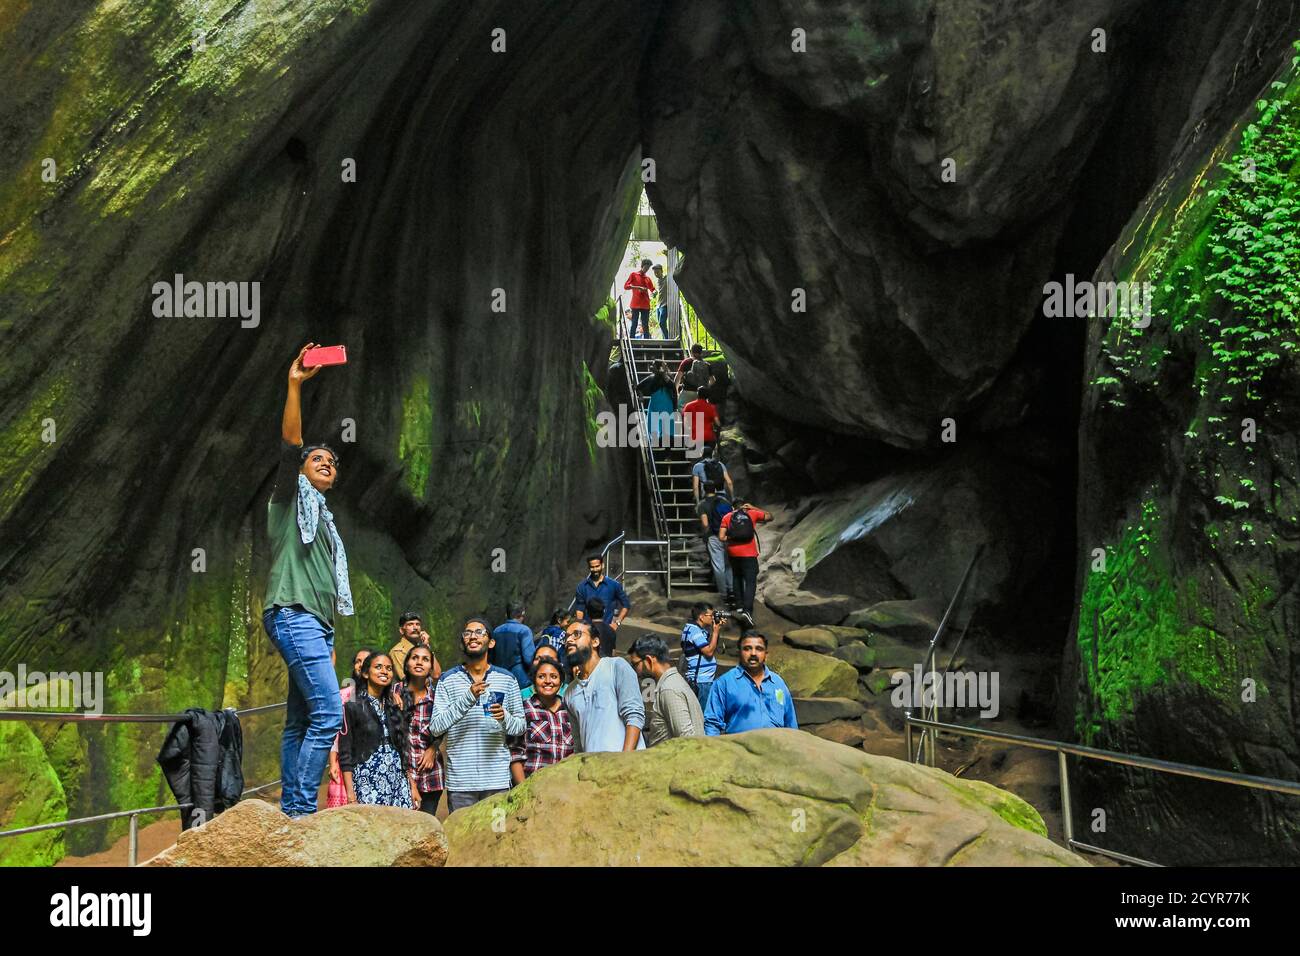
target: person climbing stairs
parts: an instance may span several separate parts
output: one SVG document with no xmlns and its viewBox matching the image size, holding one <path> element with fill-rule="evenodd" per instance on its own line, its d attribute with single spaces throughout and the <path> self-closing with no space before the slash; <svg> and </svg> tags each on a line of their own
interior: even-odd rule
<svg viewBox="0 0 1300 956">
<path fill-rule="evenodd" d="M 691 470 L 699 458 L 688 456 L 697 449 L 684 442 L 680 422 L 676 424 L 675 440 L 657 448 L 642 449 L 642 473 L 651 497 L 656 533 L 660 539 L 668 541 L 668 566 L 669 590 L 680 588 L 712 590 L 713 584 L 706 544 L 699 533 L 700 524 L 695 512 Z M 647 417 L 642 419 L 647 436 L 653 431 L 649 421 L 649 397 L 639 393 L 636 385 L 652 375 L 656 361 L 663 360 L 674 373 L 686 354 L 678 341 L 657 339 L 632 339 L 624 329 L 620 337 L 621 351 L 630 394 L 637 397 L 639 408 Z"/>
</svg>

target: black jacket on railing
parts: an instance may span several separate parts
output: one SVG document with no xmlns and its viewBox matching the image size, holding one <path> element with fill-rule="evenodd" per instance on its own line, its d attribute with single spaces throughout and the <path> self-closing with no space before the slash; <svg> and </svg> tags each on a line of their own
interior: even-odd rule
<svg viewBox="0 0 1300 956">
<path fill-rule="evenodd" d="M 239 801 L 244 787 L 242 768 L 242 732 L 239 718 L 233 709 L 213 712 L 196 708 L 186 710 L 186 719 L 174 724 L 163 743 L 157 761 L 178 803 L 194 805 L 181 811 L 182 830 L 200 825 Z"/>
<path fill-rule="evenodd" d="M 344 726 L 339 738 L 338 755 L 341 772 L 350 772 L 370 758 L 379 749 L 385 732 L 390 743 L 400 755 L 403 769 L 407 769 L 406 720 L 401 709 L 392 702 L 387 692 L 383 700 L 386 727 L 382 725 L 368 697 L 359 692 L 357 698 L 344 704 Z"/>
</svg>

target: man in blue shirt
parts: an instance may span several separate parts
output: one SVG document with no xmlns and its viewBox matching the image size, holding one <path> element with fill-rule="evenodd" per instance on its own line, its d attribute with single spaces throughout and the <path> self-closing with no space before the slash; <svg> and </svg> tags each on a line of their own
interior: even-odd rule
<svg viewBox="0 0 1300 956">
<path fill-rule="evenodd" d="M 681 636 L 682 657 L 678 668 L 698 698 L 701 707 L 706 706 L 716 675 L 717 665 L 715 657 L 721 624 L 709 603 L 697 602 L 691 607 L 693 620 L 685 624 Z"/>
<path fill-rule="evenodd" d="M 589 577 L 578 584 L 576 589 L 574 609 L 579 620 L 587 617 L 587 602 L 594 597 L 600 599 L 604 606 L 603 620 L 616 631 L 631 609 L 631 602 L 622 585 L 616 580 L 605 576 L 603 560 L 600 555 L 591 555 L 588 559 Z"/>
<path fill-rule="evenodd" d="M 494 629 L 492 633 L 493 644 L 489 653 L 490 664 L 508 670 L 515 678 L 521 689 L 529 687 L 531 683 L 529 672 L 535 652 L 535 644 L 532 632 L 523 622 L 525 610 L 521 603 L 513 602 L 507 606 L 508 620 Z"/>
<path fill-rule="evenodd" d="M 798 728 L 791 692 L 783 680 L 766 667 L 767 640 L 764 635 L 751 631 L 741 636 L 739 650 L 740 666 L 732 669 L 714 682 L 705 710 L 705 733 L 710 736 L 776 727 Z"/>
</svg>

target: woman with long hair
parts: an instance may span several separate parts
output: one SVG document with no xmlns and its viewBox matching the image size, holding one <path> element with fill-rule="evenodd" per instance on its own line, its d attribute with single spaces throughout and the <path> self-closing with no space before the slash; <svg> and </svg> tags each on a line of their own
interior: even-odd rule
<svg viewBox="0 0 1300 956">
<path fill-rule="evenodd" d="M 336 734 L 328 759 L 329 781 L 327 792 L 327 809 L 348 804 L 347 792 L 343 779 L 338 756 L 340 734 L 346 732 L 346 717 L 339 734 Z M 360 681 L 360 669 L 367 657 L 374 653 L 374 648 L 362 647 L 354 655 L 350 676 L 340 684 L 340 695 L 345 715 L 347 703 L 354 699 L 356 686 Z M 335 654 L 331 649 L 331 664 L 335 663 Z"/>
<path fill-rule="evenodd" d="M 435 816 L 444 786 L 442 762 L 439 750 L 441 738 L 432 734 L 430 727 L 433 710 L 435 680 L 431 676 L 434 659 L 431 649 L 424 645 L 418 645 L 410 650 L 406 658 L 406 679 L 397 686 L 407 727 L 406 744 L 406 762 L 417 809 Z"/>
<path fill-rule="evenodd" d="M 400 706 L 393 700 L 392 687 L 394 665 L 388 654 L 376 652 L 368 656 L 362 664 L 355 699 L 344 706 L 347 734 L 340 735 L 339 759 L 349 802 L 414 809 L 416 804 L 413 782 L 407 776 L 405 720 Z"/>
</svg>

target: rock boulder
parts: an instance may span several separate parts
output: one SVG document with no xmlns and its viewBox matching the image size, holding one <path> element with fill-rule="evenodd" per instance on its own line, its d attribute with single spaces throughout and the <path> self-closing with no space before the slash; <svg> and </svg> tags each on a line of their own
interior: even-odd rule
<svg viewBox="0 0 1300 956">
<path fill-rule="evenodd" d="M 637 754 L 581 754 L 534 774 L 522 786 L 450 815 L 447 821 L 450 866 L 549 866 L 1038 865 L 1083 866 L 1087 863 L 1048 840 L 1040 814 L 1018 797 L 983 783 L 955 778 L 942 771 L 870 754 L 792 730 L 766 730 L 725 737 L 676 739 Z M 611 807 L 636 807 L 636 813 L 611 812 Z"/>
<path fill-rule="evenodd" d="M 790 631 L 783 635 L 783 641 L 791 646 L 807 650 L 825 653 L 829 653 L 835 650 L 838 645 L 836 637 L 831 631 L 817 627 L 805 627 Z"/>
<path fill-rule="evenodd" d="M 270 867 L 311 866 L 442 866 L 447 856 L 447 842 L 441 823 L 430 814 L 390 807 L 352 805 L 326 810 L 293 820 L 265 801 L 246 799 L 199 828 L 182 832 L 176 844 L 145 863 L 149 866 L 247 866 Z"/>
<path fill-rule="evenodd" d="M 857 692 L 857 672 L 851 665 L 828 655 L 772 643 L 769 648 L 767 665 L 784 679 L 795 697 L 855 697 Z"/>
</svg>

